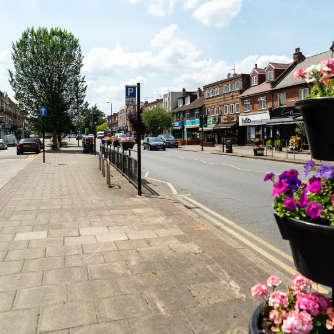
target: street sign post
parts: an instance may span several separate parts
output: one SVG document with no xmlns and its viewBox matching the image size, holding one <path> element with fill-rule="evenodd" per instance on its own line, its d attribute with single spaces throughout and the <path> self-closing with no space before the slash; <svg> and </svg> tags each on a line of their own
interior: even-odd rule
<svg viewBox="0 0 334 334">
<path fill-rule="evenodd" d="M 41 106 L 40 109 L 40 115 L 42 118 L 43 141 L 43 163 L 45 163 L 45 118 L 47 115 L 47 108 L 45 106 Z"/>
<path fill-rule="evenodd" d="M 126 85 L 125 90 L 125 102 L 126 106 L 134 106 L 136 105 L 137 87 L 138 86 L 134 86 Z"/>
</svg>

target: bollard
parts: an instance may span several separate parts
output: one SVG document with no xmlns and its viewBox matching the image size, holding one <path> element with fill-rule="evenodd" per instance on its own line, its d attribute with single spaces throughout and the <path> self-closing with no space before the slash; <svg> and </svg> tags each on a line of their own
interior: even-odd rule
<svg viewBox="0 0 334 334">
<path fill-rule="evenodd" d="M 109 187 L 111 185 L 110 174 L 110 163 L 107 161 L 106 160 L 107 166 L 107 183 Z"/>
<path fill-rule="evenodd" d="M 286 156 L 288 160 L 288 144 L 286 141 Z"/>
<path fill-rule="evenodd" d="M 106 160 L 102 159 L 102 174 L 104 178 L 105 176 L 105 161 Z"/>
<path fill-rule="evenodd" d="M 100 172 L 102 168 L 101 163 L 102 157 L 101 156 L 101 152 L 99 155 L 99 168 Z"/>
</svg>

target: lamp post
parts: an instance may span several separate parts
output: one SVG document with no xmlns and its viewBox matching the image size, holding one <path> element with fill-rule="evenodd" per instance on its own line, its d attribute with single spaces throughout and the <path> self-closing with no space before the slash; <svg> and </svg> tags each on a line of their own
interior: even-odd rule
<svg viewBox="0 0 334 334">
<path fill-rule="evenodd" d="M 112 103 L 110 100 L 110 102 L 106 102 L 108 105 L 110 103 L 110 113 L 111 111 L 110 116 L 110 129 L 112 132 Z"/>
</svg>

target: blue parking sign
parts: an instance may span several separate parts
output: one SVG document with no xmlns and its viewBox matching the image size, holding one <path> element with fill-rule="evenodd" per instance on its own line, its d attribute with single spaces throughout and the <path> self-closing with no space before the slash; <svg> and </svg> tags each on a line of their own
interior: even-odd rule
<svg viewBox="0 0 334 334">
<path fill-rule="evenodd" d="M 46 116 L 47 114 L 47 108 L 45 106 L 41 106 L 40 109 L 40 116 Z"/>
<path fill-rule="evenodd" d="M 136 86 L 126 86 L 126 93 L 125 91 L 126 98 L 135 98 L 136 96 Z"/>
</svg>

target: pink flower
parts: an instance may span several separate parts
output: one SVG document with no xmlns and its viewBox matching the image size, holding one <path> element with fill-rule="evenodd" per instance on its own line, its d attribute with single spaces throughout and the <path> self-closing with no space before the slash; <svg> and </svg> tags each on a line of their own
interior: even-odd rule
<svg viewBox="0 0 334 334">
<path fill-rule="evenodd" d="M 330 314 L 329 318 L 326 322 L 326 327 L 328 330 L 332 330 L 334 327 L 334 313 L 333 313 L 331 314 Z"/>
<path fill-rule="evenodd" d="M 297 69 L 294 73 L 294 75 L 293 73 L 295 79 L 303 78 L 304 75 L 306 70 L 305 68 L 301 68 Z"/>
<path fill-rule="evenodd" d="M 283 322 L 282 331 L 285 333 L 301 334 L 305 334 L 309 332 L 313 329 L 313 325 L 311 316 L 306 313 L 308 312 L 300 312 L 300 313 L 293 311 L 292 311 L 288 313 L 287 317 Z"/>
<path fill-rule="evenodd" d="M 304 193 L 300 196 L 298 204 L 300 207 L 305 207 L 307 204 L 307 195 L 308 194 Z"/>
<path fill-rule="evenodd" d="M 277 276 L 272 275 L 272 276 L 269 277 L 267 281 L 267 285 L 270 287 L 278 287 L 281 283 L 281 279 Z"/>
<path fill-rule="evenodd" d="M 260 296 L 263 297 L 267 296 L 268 290 L 268 288 L 265 283 L 259 283 L 257 284 L 251 288 L 251 293 L 252 297 Z"/>
<path fill-rule="evenodd" d="M 278 308 L 280 306 L 288 307 L 289 305 L 288 295 L 287 294 L 280 291 L 274 291 L 270 296 L 269 298 L 268 305 L 274 307 L 274 308 Z"/>
<path fill-rule="evenodd" d="M 298 173 L 299 174 L 297 170 L 293 169 L 289 169 L 291 170 L 287 171 L 287 177 L 298 177 Z"/>
<path fill-rule="evenodd" d="M 331 302 L 329 298 L 326 297 L 320 293 L 316 292 L 312 292 L 309 294 L 319 306 L 319 311 L 322 313 L 326 313 L 331 306 Z"/>
<path fill-rule="evenodd" d="M 323 66 L 324 66 L 328 67 L 331 71 L 331 74 L 334 74 L 334 59 L 330 58 L 328 58 L 323 60 L 322 60 L 320 64 Z"/>
<path fill-rule="evenodd" d="M 298 311 L 305 311 L 309 312 L 312 316 L 317 316 L 320 312 L 319 313 L 319 308 L 318 299 L 310 294 L 308 295 L 303 293 L 299 293 L 297 296 L 296 300 L 295 309 Z"/>
<path fill-rule="evenodd" d="M 319 218 L 322 212 L 322 205 L 318 203 L 314 202 L 309 202 L 306 207 L 305 212 L 309 215 L 311 219 Z"/>
<path fill-rule="evenodd" d="M 311 280 L 307 279 L 307 278 L 300 274 L 296 274 L 292 279 L 292 289 L 294 293 L 298 293 L 300 292 L 304 293 L 306 292 L 311 288 L 312 284 Z"/>
<path fill-rule="evenodd" d="M 276 310 L 271 310 L 269 316 L 269 318 L 275 323 L 273 324 L 280 325 L 281 325 L 283 321 L 283 317 L 280 311 Z"/>
<path fill-rule="evenodd" d="M 289 197 L 284 199 L 284 208 L 285 206 L 288 210 L 293 211 L 296 209 L 297 205 L 295 200 L 296 199 L 292 198 Z"/>
<path fill-rule="evenodd" d="M 332 194 L 331 197 L 331 202 L 334 207 L 334 194 Z"/>
<path fill-rule="evenodd" d="M 315 182 L 310 183 L 310 184 L 306 189 L 313 193 L 316 193 L 320 191 L 321 189 L 321 181 L 317 180 L 313 181 Z"/>
<path fill-rule="evenodd" d="M 278 196 L 286 190 L 287 186 L 286 182 L 284 180 L 280 180 L 276 182 L 274 182 L 273 187 L 272 197 L 273 196 Z"/>
</svg>

